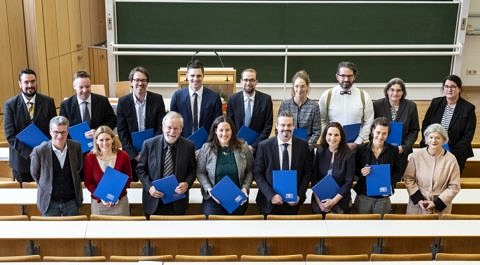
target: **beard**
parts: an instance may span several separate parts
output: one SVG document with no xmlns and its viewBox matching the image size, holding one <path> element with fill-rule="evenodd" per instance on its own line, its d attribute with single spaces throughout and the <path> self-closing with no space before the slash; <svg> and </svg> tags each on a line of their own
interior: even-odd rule
<svg viewBox="0 0 480 265">
<path fill-rule="evenodd" d="M 36 93 L 36 90 L 32 91 L 34 92 L 29 93 L 22 90 L 22 94 L 26 97 L 28 98 L 32 98 Z"/>
</svg>

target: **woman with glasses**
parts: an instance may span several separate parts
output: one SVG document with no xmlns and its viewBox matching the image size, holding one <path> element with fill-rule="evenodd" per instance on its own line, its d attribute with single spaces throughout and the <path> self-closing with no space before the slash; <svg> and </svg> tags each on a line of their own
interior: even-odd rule
<svg viewBox="0 0 480 265">
<path fill-rule="evenodd" d="M 434 123 L 438 123 L 442 125 L 448 133 L 448 144 L 443 146 L 452 153 L 456 158 L 460 168 L 460 172 L 463 172 L 467 158 L 472 157 L 473 152 L 471 143 L 475 133 L 476 123 L 475 106 L 461 97 L 462 87 L 462 82 L 459 76 L 453 75 L 449 75 L 443 79 L 443 90 L 444 96 L 435 98 L 431 102 L 424 119 L 422 123 L 422 136 L 428 126 Z M 427 145 L 426 139 L 424 136 L 420 144 L 423 147 Z"/>
</svg>

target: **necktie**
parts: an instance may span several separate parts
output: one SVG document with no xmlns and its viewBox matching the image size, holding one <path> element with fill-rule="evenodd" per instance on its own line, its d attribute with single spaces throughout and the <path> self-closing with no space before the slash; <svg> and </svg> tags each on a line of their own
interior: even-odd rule
<svg viewBox="0 0 480 265">
<path fill-rule="evenodd" d="M 250 125 L 252 113 L 251 99 L 249 96 L 247 99 L 247 104 L 245 110 L 245 112 L 244 125 L 248 127 Z"/>
<path fill-rule="evenodd" d="M 281 145 L 283 145 L 283 149 L 282 166 L 282 170 L 289 170 L 289 160 L 288 147 L 288 143 L 285 143 Z"/>
<path fill-rule="evenodd" d="M 346 95 L 344 94 L 351 95 L 351 90 L 341 90 L 340 93 L 340 95 Z"/>
<path fill-rule="evenodd" d="M 84 101 L 83 103 L 82 101 L 82 107 L 83 121 L 86 121 L 89 125 L 90 123 L 90 114 L 88 108 L 88 102 Z"/>
<path fill-rule="evenodd" d="M 28 112 L 31 120 L 32 118 L 33 120 L 34 114 L 34 103 L 29 101 L 27 104 L 28 104 Z"/>
<path fill-rule="evenodd" d="M 173 162 L 173 155 L 172 148 L 174 148 L 170 145 L 168 145 L 167 148 L 167 150 L 165 154 L 164 163 L 164 176 L 168 176 L 173 175 L 174 171 Z"/>
<path fill-rule="evenodd" d="M 138 130 L 141 131 L 145 130 L 145 122 L 144 113 L 145 103 L 143 103 L 139 105 L 138 109 L 138 113 L 137 117 L 138 121 Z"/>
<path fill-rule="evenodd" d="M 198 129 L 198 94 L 196 93 L 194 93 L 193 112 L 193 132 L 196 132 Z"/>
</svg>

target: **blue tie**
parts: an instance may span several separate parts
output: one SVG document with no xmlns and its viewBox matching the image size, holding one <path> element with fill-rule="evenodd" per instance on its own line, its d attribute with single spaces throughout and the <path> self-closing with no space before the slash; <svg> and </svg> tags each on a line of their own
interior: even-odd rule
<svg viewBox="0 0 480 265">
<path fill-rule="evenodd" d="M 252 113 L 251 100 L 252 100 L 249 96 L 247 99 L 247 104 L 245 110 L 245 112 L 244 125 L 248 127 L 250 125 Z"/>
</svg>

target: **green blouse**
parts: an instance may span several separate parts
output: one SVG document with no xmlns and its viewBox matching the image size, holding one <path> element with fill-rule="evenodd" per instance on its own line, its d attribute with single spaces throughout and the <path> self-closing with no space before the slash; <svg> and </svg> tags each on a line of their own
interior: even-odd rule
<svg viewBox="0 0 480 265">
<path fill-rule="evenodd" d="M 229 147 L 223 147 L 218 150 L 217 156 L 217 160 L 215 174 L 215 183 L 218 183 L 223 177 L 227 176 L 231 178 L 233 182 L 240 186 L 238 175 L 238 170 L 233 150 Z"/>
</svg>

